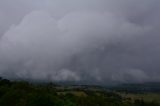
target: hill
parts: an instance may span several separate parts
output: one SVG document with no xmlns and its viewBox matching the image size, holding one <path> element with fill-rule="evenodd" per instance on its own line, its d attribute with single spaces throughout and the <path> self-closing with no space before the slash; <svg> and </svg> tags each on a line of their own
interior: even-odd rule
<svg viewBox="0 0 160 106">
<path fill-rule="evenodd" d="M 51 83 L 40 84 L 35 84 L 27 82 L 21 81 L 10 81 L 6 79 L 0 79 L 0 106 L 160 106 L 158 102 L 159 101 L 151 100 L 147 100 L 142 98 L 134 97 L 132 96 L 136 94 L 134 94 L 129 96 L 129 92 L 128 95 L 123 95 L 126 94 L 121 92 L 115 91 L 111 91 L 105 88 L 96 86 L 86 86 L 88 85 L 80 86 L 82 85 L 75 86 L 77 85 L 71 86 L 64 86 Z"/>
</svg>

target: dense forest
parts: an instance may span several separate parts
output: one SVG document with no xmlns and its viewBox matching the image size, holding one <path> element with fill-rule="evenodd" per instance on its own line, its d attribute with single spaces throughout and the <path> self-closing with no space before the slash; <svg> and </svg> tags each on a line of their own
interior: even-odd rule
<svg viewBox="0 0 160 106">
<path fill-rule="evenodd" d="M 144 98 L 136 98 L 134 99 L 130 97 L 126 97 L 121 95 L 122 94 L 115 91 L 112 91 L 102 90 L 98 88 L 90 86 L 90 89 L 79 88 L 77 87 L 73 88 L 73 87 L 68 88 L 70 87 L 59 86 L 52 83 L 43 84 L 41 83 L 31 83 L 23 81 L 12 81 L 5 79 L 0 78 L 0 106 L 160 106 L 158 102 L 159 101 L 146 101 L 142 99 Z"/>
</svg>

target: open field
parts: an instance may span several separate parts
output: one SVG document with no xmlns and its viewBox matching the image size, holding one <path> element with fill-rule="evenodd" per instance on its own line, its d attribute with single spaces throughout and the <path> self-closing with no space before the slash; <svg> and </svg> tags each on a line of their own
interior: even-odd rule
<svg viewBox="0 0 160 106">
<path fill-rule="evenodd" d="M 150 102 L 155 101 L 159 103 L 160 103 L 160 93 L 140 93 L 136 94 L 132 93 L 118 93 L 124 98 L 130 98 L 131 100 L 142 99 L 146 102 Z"/>
</svg>

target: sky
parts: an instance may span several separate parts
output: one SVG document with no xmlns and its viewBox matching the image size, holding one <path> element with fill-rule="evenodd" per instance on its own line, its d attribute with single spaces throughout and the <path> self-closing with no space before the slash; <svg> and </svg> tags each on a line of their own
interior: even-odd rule
<svg viewBox="0 0 160 106">
<path fill-rule="evenodd" d="M 92 84 L 100 84 L 123 83 L 160 82 L 160 20 L 160 1 L 158 0 L 0 0 L 0 76 L 10 79 L 17 79 L 41 81 L 58 81 L 83 83 Z"/>
</svg>

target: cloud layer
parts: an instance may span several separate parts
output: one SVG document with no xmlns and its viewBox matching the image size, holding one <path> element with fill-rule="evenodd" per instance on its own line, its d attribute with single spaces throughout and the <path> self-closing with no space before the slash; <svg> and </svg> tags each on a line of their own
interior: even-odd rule
<svg viewBox="0 0 160 106">
<path fill-rule="evenodd" d="M 117 0 L 77 0 L 75 3 L 75 0 L 40 0 L 42 1 L 34 0 L 16 0 L 12 1 L 8 0 L 0 0 L 0 76 L 16 79 L 38 80 L 53 81 L 71 81 L 99 84 L 107 84 L 115 82 L 117 83 L 136 82 L 156 81 L 160 81 L 159 74 L 160 76 L 160 41 L 159 32 L 160 24 L 159 20 L 160 14 L 158 11 L 160 8 L 160 1 L 156 0 Z"/>
</svg>

